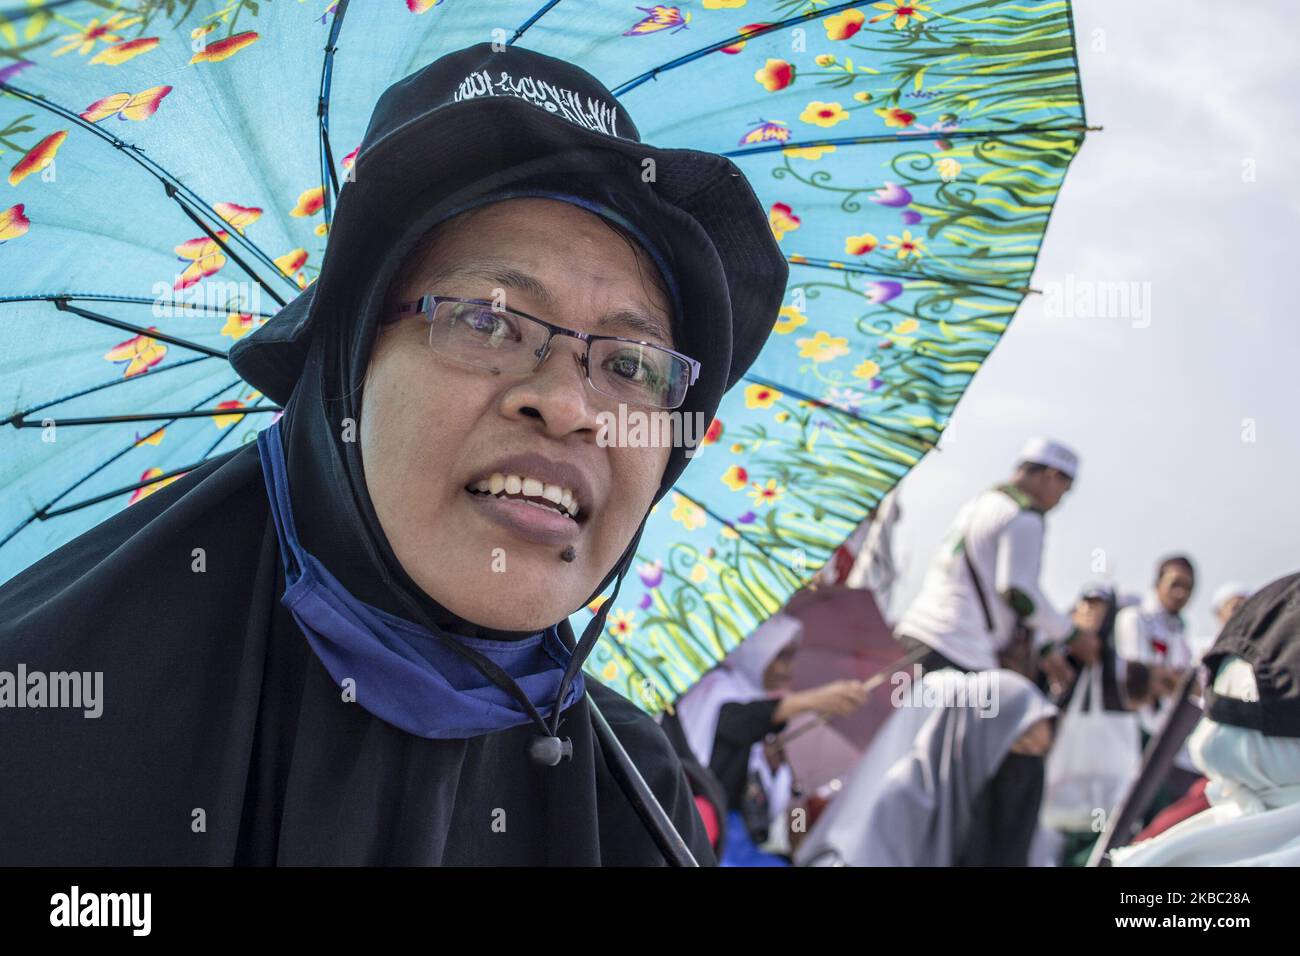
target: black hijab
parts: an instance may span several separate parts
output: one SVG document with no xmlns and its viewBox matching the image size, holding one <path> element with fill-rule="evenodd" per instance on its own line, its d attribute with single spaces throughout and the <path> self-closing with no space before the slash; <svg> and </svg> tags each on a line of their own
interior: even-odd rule
<svg viewBox="0 0 1300 956">
<path fill-rule="evenodd" d="M 527 756 L 538 729 L 530 724 L 460 740 L 429 740 L 400 731 L 344 698 L 279 599 L 286 583 L 256 447 L 249 445 L 210 461 L 69 543 L 0 588 L 0 670 L 102 673 L 103 715 L 88 719 L 80 709 L 17 708 L 0 710 L 0 762 L 8 778 L 0 793 L 0 864 L 256 864 L 662 864 L 664 859 L 608 767 L 584 697 L 562 713 L 561 733 L 574 745 L 572 759 L 544 767 Z M 352 263 L 370 277 L 358 302 L 337 301 L 314 333 L 305 369 L 286 407 L 282 423 L 294 510 L 304 545 L 322 559 L 355 596 L 387 611 L 470 634 L 479 633 L 414 586 L 391 551 L 366 493 L 358 443 L 340 440 L 344 419 L 359 421 L 359 401 L 379 304 L 401 256 L 441 213 L 434 209 L 375 242 L 375 261 Z M 655 722 L 627 700 L 587 676 L 587 689 L 698 861 L 714 859 L 679 763 Z M 599 589 L 609 583 L 634 552 L 640 532 Z"/>
<path fill-rule="evenodd" d="M 698 861 L 713 859 L 679 762 L 653 719 L 588 676 L 588 695 L 561 712 L 561 733 L 572 741 L 572 758 L 550 767 L 529 759 L 539 728 L 528 724 L 463 739 L 427 739 L 399 730 L 344 697 L 282 603 L 286 577 L 257 449 L 248 445 L 205 463 L 69 543 L 0 587 L 0 671 L 101 673 L 103 712 L 92 718 L 73 708 L 0 708 L 0 864 L 661 864 L 665 860 L 618 783 L 628 775 L 593 727 L 593 700 Z M 620 136 L 604 136 L 509 95 L 459 103 L 459 77 L 471 68 L 551 75 L 595 101 L 617 102 L 593 77 L 555 60 L 513 46 L 498 54 L 484 44 L 444 57 L 390 88 L 377 106 L 355 165 L 356 179 L 342 189 L 318 280 L 263 327 L 231 348 L 235 371 L 285 408 L 281 423 L 294 513 L 303 542 L 356 598 L 437 632 L 510 637 L 461 620 L 420 590 L 395 559 L 366 492 L 359 446 L 341 437 L 346 422 L 358 423 L 365 374 L 385 293 L 399 263 L 429 227 L 455 210 L 507 186 L 558 190 L 602 203 L 641 227 L 678 284 L 677 346 L 705 363 L 680 412 L 710 417 L 756 357 L 776 318 L 788 271 L 760 204 L 738 169 L 722 156 L 643 145 L 618 105 Z M 599 613 L 578 642 L 560 621 L 575 672 L 604 626 Z M 625 574 L 641 537 L 639 529 L 592 597 Z M 689 460 L 674 447 L 654 501 L 666 495 Z M 646 154 L 659 163 L 653 184 L 641 178 Z"/>
</svg>

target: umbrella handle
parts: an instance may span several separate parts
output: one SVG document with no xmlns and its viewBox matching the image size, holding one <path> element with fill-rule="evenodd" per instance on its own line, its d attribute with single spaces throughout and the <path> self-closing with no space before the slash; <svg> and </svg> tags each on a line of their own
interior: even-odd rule
<svg viewBox="0 0 1300 956">
<path fill-rule="evenodd" d="M 619 741 L 589 692 L 586 697 L 592 718 L 592 724 L 608 767 L 657 846 L 671 865 L 679 867 L 698 867 L 698 862 Z"/>
<path fill-rule="evenodd" d="M 870 678 L 862 682 L 864 693 L 869 693 L 898 671 L 918 662 L 930 652 L 930 648 L 923 645 L 916 648 Z M 775 737 L 774 745 L 781 748 L 812 730 L 824 725 L 834 718 L 830 715 L 821 713 L 814 718 Z"/>
</svg>

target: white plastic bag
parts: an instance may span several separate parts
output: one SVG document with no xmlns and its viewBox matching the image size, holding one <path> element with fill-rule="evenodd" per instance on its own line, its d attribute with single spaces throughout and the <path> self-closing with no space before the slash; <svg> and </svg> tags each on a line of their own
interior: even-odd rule
<svg viewBox="0 0 1300 956">
<path fill-rule="evenodd" d="M 1103 710 L 1101 664 L 1094 664 L 1080 674 L 1070 703 L 1058 723 L 1056 739 L 1047 757 L 1045 769 L 1045 789 L 1040 822 L 1054 829 L 1074 832 L 1098 829 L 1106 822 L 1099 813 L 1108 814 L 1120 800 L 1126 787 L 1136 775 L 1141 764 L 1140 737 L 1137 715 L 1130 713 Z"/>
</svg>

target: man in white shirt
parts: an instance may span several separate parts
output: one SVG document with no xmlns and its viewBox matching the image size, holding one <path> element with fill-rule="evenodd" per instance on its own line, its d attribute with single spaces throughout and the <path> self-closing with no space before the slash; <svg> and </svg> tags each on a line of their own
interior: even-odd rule
<svg viewBox="0 0 1300 956">
<path fill-rule="evenodd" d="M 1158 566 L 1154 590 L 1138 605 L 1125 608 L 1117 615 L 1114 630 L 1114 643 L 1117 656 L 1125 661 L 1163 667 L 1174 673 L 1182 672 L 1194 664 L 1195 660 L 1181 614 L 1191 597 L 1195 584 L 1194 566 L 1186 556 L 1176 555 L 1162 560 Z M 1165 787 L 1166 795 L 1157 799 L 1157 806 L 1182 794 L 1199 777 L 1185 745 L 1176 756 Z M 1167 699 L 1160 699 L 1137 709 L 1143 744 L 1159 730 L 1169 705 Z M 1154 809 L 1147 814 L 1154 817 Z"/>
<path fill-rule="evenodd" d="M 1191 597 L 1195 581 L 1193 565 L 1188 558 L 1180 555 L 1169 557 L 1159 563 L 1154 590 L 1138 605 L 1125 608 L 1118 613 L 1115 624 L 1115 646 L 1117 655 L 1127 661 L 1137 661 L 1144 664 L 1158 664 L 1175 669 L 1185 669 L 1195 663 L 1181 614 Z M 1150 735 L 1160 727 L 1161 706 L 1147 706 L 1140 711 L 1143 730 Z"/>
<path fill-rule="evenodd" d="M 969 671 L 998 668 L 1000 655 L 1009 651 L 1017 634 L 1028 628 L 1036 632 L 1036 650 L 1080 636 L 1070 616 L 1057 611 L 1041 590 L 1038 583 L 1045 530 L 1045 516 L 1070 489 L 1078 468 L 1078 456 L 1064 445 L 1044 438 L 1033 438 L 1023 448 L 1010 481 L 980 495 L 963 506 L 926 575 L 921 590 L 900 621 L 895 632 L 906 648 L 924 644 L 931 650 L 921 663 L 926 670 L 950 665 Z M 1094 631 L 1082 636 L 1095 647 L 1098 641 Z"/>
</svg>

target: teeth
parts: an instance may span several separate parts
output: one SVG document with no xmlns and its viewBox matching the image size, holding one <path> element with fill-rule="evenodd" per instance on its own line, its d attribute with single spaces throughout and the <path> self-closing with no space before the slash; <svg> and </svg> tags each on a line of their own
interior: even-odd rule
<svg viewBox="0 0 1300 956">
<path fill-rule="evenodd" d="M 560 510 L 575 518 L 579 513 L 579 504 L 572 489 L 554 484 L 547 484 L 538 479 L 524 476 L 504 474 L 497 472 L 486 478 L 480 479 L 470 485 L 472 491 L 494 495 L 521 495 L 543 499 L 556 507 L 552 508 L 537 501 L 525 502 L 551 510 Z"/>
</svg>

